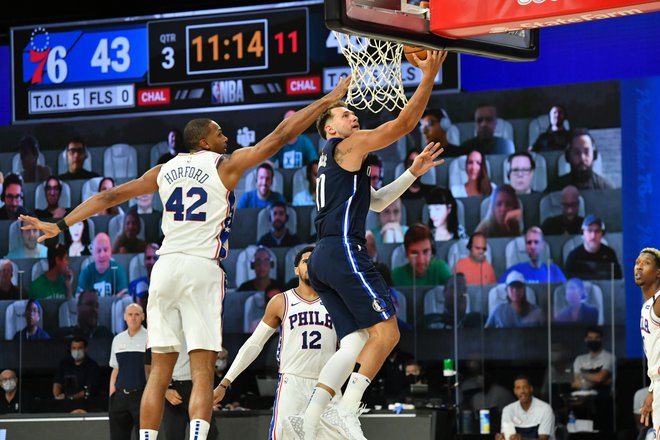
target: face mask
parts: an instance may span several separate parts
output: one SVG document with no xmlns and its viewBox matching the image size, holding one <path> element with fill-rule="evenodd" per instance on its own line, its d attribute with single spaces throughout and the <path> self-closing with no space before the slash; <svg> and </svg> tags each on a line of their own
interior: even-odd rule
<svg viewBox="0 0 660 440">
<path fill-rule="evenodd" d="M 227 359 L 217 359 L 215 364 L 215 368 L 218 370 L 223 371 L 226 369 L 228 363 Z"/>
<path fill-rule="evenodd" d="M 586 344 L 587 348 L 592 352 L 597 352 L 601 350 L 602 346 L 602 341 L 598 341 L 595 340 L 591 341 L 587 341 Z"/>
<path fill-rule="evenodd" d="M 16 386 L 17 385 L 16 380 L 10 379 L 11 380 L 7 380 L 2 383 L 2 387 L 5 392 L 10 392 L 14 390 L 15 390 Z"/>
<path fill-rule="evenodd" d="M 81 361 L 85 356 L 85 354 L 83 350 L 71 350 L 71 354 L 72 358 L 76 361 Z"/>
<path fill-rule="evenodd" d="M 407 375 L 406 378 L 406 382 L 409 384 L 415 384 L 417 380 L 417 376 L 415 375 Z"/>
</svg>

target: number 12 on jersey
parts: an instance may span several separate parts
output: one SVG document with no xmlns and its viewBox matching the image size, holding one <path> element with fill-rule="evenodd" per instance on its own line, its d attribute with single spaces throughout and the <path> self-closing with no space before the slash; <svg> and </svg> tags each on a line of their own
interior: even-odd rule
<svg viewBox="0 0 660 440">
<path fill-rule="evenodd" d="M 172 193 L 165 204 L 166 211 L 175 213 L 173 219 L 176 221 L 206 221 L 206 211 L 198 211 L 207 201 L 208 197 L 207 193 L 203 187 L 191 187 L 186 194 L 186 199 L 184 203 L 183 194 L 183 187 L 175 187 Z M 187 204 L 188 199 L 194 199 L 191 204 Z M 187 210 L 186 205 L 188 205 Z"/>
</svg>

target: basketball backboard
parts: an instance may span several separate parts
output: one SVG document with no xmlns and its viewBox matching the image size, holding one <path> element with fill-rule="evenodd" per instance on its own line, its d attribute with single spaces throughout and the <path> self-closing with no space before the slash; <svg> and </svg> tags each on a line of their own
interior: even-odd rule
<svg viewBox="0 0 660 440">
<path fill-rule="evenodd" d="M 452 51 L 499 59 L 515 61 L 526 61 L 535 60 L 539 54 L 539 29 L 524 30 L 459 39 L 445 38 L 430 32 L 428 15 L 420 8 L 409 6 L 403 0 L 325 0 L 325 17 L 326 25 L 329 29 L 346 34 L 359 35 L 381 40 L 398 41 L 408 45 L 425 47 L 431 49 Z M 435 1 L 441 8 L 442 2 Z"/>
</svg>

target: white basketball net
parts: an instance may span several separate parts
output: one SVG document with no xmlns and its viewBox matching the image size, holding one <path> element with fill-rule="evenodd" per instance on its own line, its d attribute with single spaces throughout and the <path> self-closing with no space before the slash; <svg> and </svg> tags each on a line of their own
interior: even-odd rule
<svg viewBox="0 0 660 440">
<path fill-rule="evenodd" d="M 406 105 L 407 101 L 403 88 L 401 74 L 401 58 L 403 50 L 402 44 L 394 42 L 372 39 L 365 37 L 349 35 L 333 31 L 340 47 L 350 66 L 353 76 L 346 100 L 347 104 L 357 109 L 369 109 L 372 113 L 377 113 L 384 109 L 390 110 L 401 109 Z"/>
</svg>

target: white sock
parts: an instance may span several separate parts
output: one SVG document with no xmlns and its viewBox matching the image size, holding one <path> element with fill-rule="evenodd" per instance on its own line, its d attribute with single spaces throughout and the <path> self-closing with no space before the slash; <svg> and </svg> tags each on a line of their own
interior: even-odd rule
<svg viewBox="0 0 660 440">
<path fill-rule="evenodd" d="M 370 379 L 359 373 L 355 372 L 351 374 L 346 390 L 339 403 L 339 407 L 343 409 L 351 409 L 358 405 L 362 399 L 364 393 L 366 389 L 371 383 Z"/>
<path fill-rule="evenodd" d="M 332 399 L 332 397 L 328 391 L 323 388 L 315 387 L 311 396 L 304 414 L 304 430 L 307 432 L 313 432 L 316 428 L 319 422 L 321 415 L 324 411 Z"/>
<path fill-rule="evenodd" d="M 209 422 L 201 419 L 194 419 L 190 421 L 189 429 L 190 433 L 189 440 L 206 440 L 210 426 Z"/>
<path fill-rule="evenodd" d="M 139 432 L 139 439 L 142 440 L 156 440 L 158 435 L 158 431 L 157 430 L 145 429 L 140 429 Z"/>
</svg>

